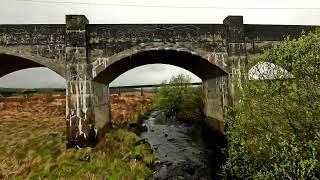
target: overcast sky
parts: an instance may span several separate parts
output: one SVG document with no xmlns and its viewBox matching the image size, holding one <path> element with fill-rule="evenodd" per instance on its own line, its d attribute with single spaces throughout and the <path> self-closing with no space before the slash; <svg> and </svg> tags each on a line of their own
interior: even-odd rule
<svg viewBox="0 0 320 180">
<path fill-rule="evenodd" d="M 26 0 L 1 0 L 0 13 L 0 24 L 63 24 L 65 19 L 65 14 L 82 14 L 86 15 L 91 24 L 109 24 L 132 23 L 221 23 L 227 15 L 243 15 L 245 24 L 290 24 L 313 25 L 320 25 L 320 0 L 270 0 L 266 1 L 252 0 L 159 0 L 155 1 L 145 0 L 72 0 L 32 0 L 33 2 Z M 64 80 L 56 74 L 45 68 L 33 68 L 12 73 L 0 79 L 0 87 L 64 87 Z M 167 65 L 149 65 L 136 68 L 122 75 L 113 82 L 113 85 L 149 84 L 158 83 L 169 78 L 174 74 L 184 73 L 188 72 L 180 68 Z M 199 81 L 201 80 L 189 73 L 193 77 L 194 81 Z"/>
</svg>

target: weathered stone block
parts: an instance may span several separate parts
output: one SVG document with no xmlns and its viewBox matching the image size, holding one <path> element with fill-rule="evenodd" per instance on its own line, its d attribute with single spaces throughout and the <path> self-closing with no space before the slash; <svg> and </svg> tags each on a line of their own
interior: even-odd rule
<svg viewBox="0 0 320 180">
<path fill-rule="evenodd" d="M 70 31 L 68 32 L 67 30 L 66 39 L 66 43 L 67 47 L 86 47 L 86 31 L 84 30 L 80 30 L 82 31 Z"/>
<path fill-rule="evenodd" d="M 228 25 L 236 26 L 240 26 L 243 25 L 243 16 L 228 16 L 223 20 L 223 24 Z"/>
<path fill-rule="evenodd" d="M 86 30 L 86 25 L 89 24 L 89 20 L 83 15 L 66 15 L 66 29 L 69 30 Z"/>
<path fill-rule="evenodd" d="M 225 18 L 223 22 L 226 26 L 226 31 L 227 43 L 233 43 L 237 42 L 240 43 L 244 42 L 245 39 L 244 32 L 243 17 L 241 16 L 227 16 L 229 17 Z"/>
<path fill-rule="evenodd" d="M 86 57 L 87 58 L 86 52 L 86 48 L 84 47 L 66 47 L 66 60 L 67 62 L 72 64 L 81 63 L 87 63 Z"/>
</svg>

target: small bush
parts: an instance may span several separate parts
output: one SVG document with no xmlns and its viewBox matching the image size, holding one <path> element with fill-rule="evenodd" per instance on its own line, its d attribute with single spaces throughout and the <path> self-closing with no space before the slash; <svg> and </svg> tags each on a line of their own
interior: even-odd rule
<svg viewBox="0 0 320 180">
<path fill-rule="evenodd" d="M 172 77 L 167 85 L 165 81 L 163 86 L 159 89 L 157 94 L 155 98 L 155 107 L 160 110 L 166 113 L 167 116 L 174 116 L 178 119 L 183 120 L 198 120 L 203 118 L 203 92 L 201 87 L 194 87 L 190 85 L 191 77 L 181 74 L 180 75 Z"/>
</svg>

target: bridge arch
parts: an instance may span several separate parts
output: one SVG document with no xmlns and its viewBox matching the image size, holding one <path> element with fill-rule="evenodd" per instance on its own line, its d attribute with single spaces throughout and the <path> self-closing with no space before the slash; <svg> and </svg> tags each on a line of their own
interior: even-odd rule
<svg viewBox="0 0 320 180">
<path fill-rule="evenodd" d="M 101 83 L 108 84 L 116 78 L 122 74 L 129 70 L 143 65 L 160 63 L 163 64 L 167 64 L 183 68 L 193 73 L 197 76 L 203 80 L 207 80 L 213 78 L 221 76 L 227 76 L 228 74 L 221 64 L 222 60 L 217 60 L 216 56 L 209 53 L 204 54 L 203 52 L 199 53 L 196 51 L 190 51 L 170 48 L 166 49 L 146 49 L 138 51 L 130 51 L 130 53 L 125 51 L 117 54 L 109 58 L 99 58 L 94 62 L 92 64 L 92 69 L 93 81 Z M 223 59 L 224 55 L 219 58 Z"/>
<path fill-rule="evenodd" d="M 94 127 L 98 139 L 103 137 L 104 133 L 109 126 L 111 119 L 109 91 L 108 85 L 119 76 L 129 70 L 143 65 L 160 63 L 161 64 L 167 64 L 183 68 L 191 72 L 197 76 L 202 80 L 204 95 L 204 112 L 207 124 L 218 131 L 224 133 L 224 108 L 229 102 L 230 95 L 229 92 L 229 74 L 223 67 L 223 62 L 224 54 L 216 55 L 208 52 L 196 50 L 192 51 L 179 48 L 146 48 L 148 49 L 136 50 L 130 49 L 114 55 L 110 57 L 96 57 L 96 60 L 91 63 L 92 79 L 87 79 L 77 82 L 69 82 L 67 93 L 72 95 L 68 102 L 69 106 L 68 121 L 70 123 L 68 131 L 70 135 L 69 139 L 75 139 L 67 143 L 67 147 L 72 147 L 79 142 L 85 143 L 84 139 L 88 139 L 88 134 L 93 134 L 89 127 Z M 75 138 L 71 138 L 71 134 L 75 134 Z M 72 126 L 72 123 L 77 123 L 78 125 Z"/>
<path fill-rule="evenodd" d="M 21 55 L 14 53 L 6 53 L 0 52 L 0 78 L 10 73 L 20 70 L 37 67 L 45 67 L 53 71 L 62 77 L 65 78 L 65 67 L 61 64 L 54 63 L 52 60 L 47 58 L 33 55 Z"/>
</svg>

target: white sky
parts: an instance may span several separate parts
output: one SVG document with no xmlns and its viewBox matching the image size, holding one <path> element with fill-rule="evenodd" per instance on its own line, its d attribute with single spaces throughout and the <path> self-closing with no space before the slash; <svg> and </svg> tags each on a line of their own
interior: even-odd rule
<svg viewBox="0 0 320 180">
<path fill-rule="evenodd" d="M 224 18 L 228 15 L 243 15 L 245 24 L 290 24 L 313 25 L 320 25 L 320 0 L 270 0 L 266 1 L 252 0 L 170 0 L 159 0 L 155 1 L 145 0 L 107 0 L 38 0 L 43 2 L 28 2 L 21 0 L 0 0 L 1 4 L 0 9 L 0 24 L 64 24 L 65 14 L 85 14 L 92 25 L 93 24 L 145 23 L 217 23 L 221 24 Z M 47 70 L 42 68 L 37 68 L 16 72 L 0 79 L 0 86 L 15 87 L 42 87 L 63 86 L 63 80 L 58 78 Z M 153 82 L 158 83 L 174 74 L 185 72 L 179 68 L 158 65 L 160 70 L 155 71 L 155 65 L 151 66 L 145 66 L 127 73 L 118 78 L 114 84 L 118 85 L 141 84 Z M 201 7 L 203 8 L 166 8 L 144 7 L 107 6 L 103 5 L 93 5 L 94 3 L 103 4 L 107 3 L 112 4 L 132 5 L 155 6 Z M 26 85 L 25 81 L 26 77 L 32 77 L 39 78 L 39 72 L 46 81 L 36 80 Z M 91 3 L 91 5 L 86 5 L 65 3 L 56 3 L 58 2 Z M 313 9 L 280 9 L 278 8 L 315 8 Z M 224 7 L 224 9 L 212 8 L 208 7 Z M 253 8 L 269 8 L 267 9 L 251 9 Z M 248 9 L 236 9 L 238 8 L 250 8 Z M 136 72 L 140 72 L 138 77 Z M 226 9 L 227 8 L 237 8 L 235 9 Z M 147 75 L 139 75 L 144 73 Z"/>
</svg>

